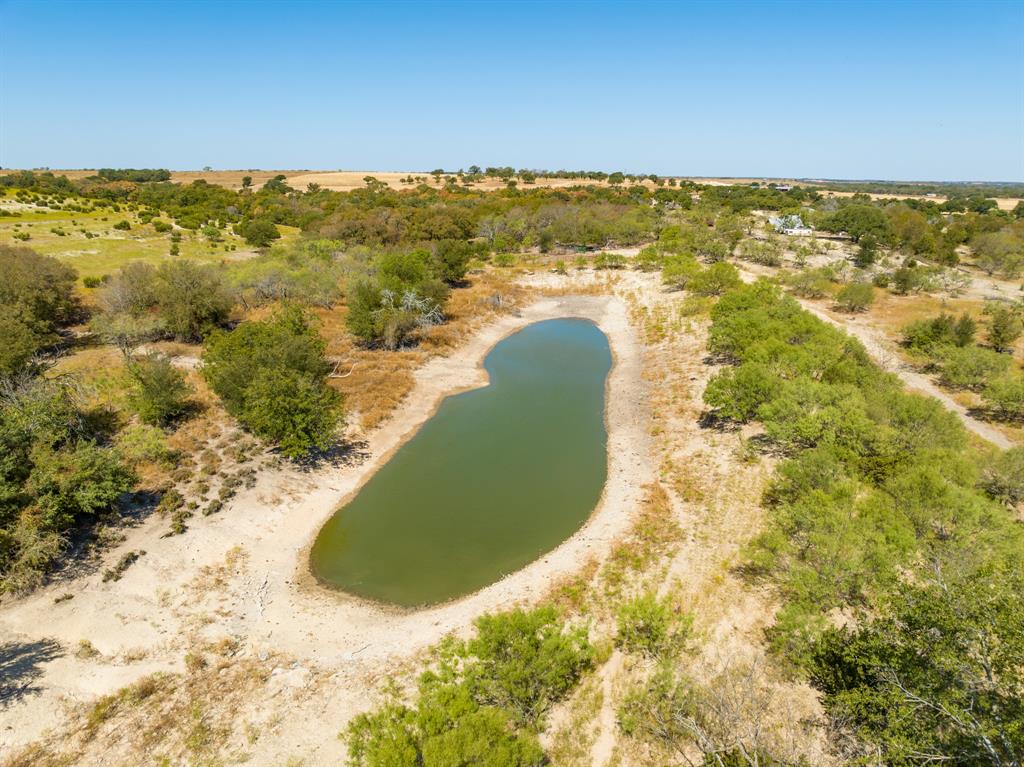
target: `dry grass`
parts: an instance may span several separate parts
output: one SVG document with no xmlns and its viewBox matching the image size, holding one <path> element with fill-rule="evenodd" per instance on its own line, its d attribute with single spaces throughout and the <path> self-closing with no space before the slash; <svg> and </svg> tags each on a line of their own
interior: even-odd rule
<svg viewBox="0 0 1024 767">
<path fill-rule="evenodd" d="M 423 330 L 414 340 L 414 345 L 395 351 L 362 347 L 356 344 L 344 325 L 348 309 L 343 305 L 316 311 L 320 324 L 320 332 L 326 341 L 328 357 L 339 362 L 338 377 L 331 379 L 331 385 L 343 394 L 350 421 L 365 430 L 373 429 L 388 418 L 414 387 L 414 372 L 430 358 L 447 354 L 493 317 L 504 312 L 512 311 L 527 300 L 527 292 L 512 282 L 507 274 L 499 270 L 486 270 L 471 276 L 467 286 L 454 289 L 446 307 L 447 319 L 444 324 Z"/>
<path fill-rule="evenodd" d="M 70 712 L 70 727 L 58 736 L 49 736 L 1 761 L 2 767 L 61 767 L 65 765 L 150 764 L 220 764 L 246 761 L 248 749 L 263 732 L 253 726 L 238 712 L 251 709 L 254 701 L 276 694 L 268 685 L 274 669 L 287 665 L 285 660 L 274 655 L 262 659 L 238 656 L 238 646 L 230 639 L 215 643 L 194 643 L 186 654 L 186 673 L 154 673 L 92 702 L 74 705 Z"/>
</svg>

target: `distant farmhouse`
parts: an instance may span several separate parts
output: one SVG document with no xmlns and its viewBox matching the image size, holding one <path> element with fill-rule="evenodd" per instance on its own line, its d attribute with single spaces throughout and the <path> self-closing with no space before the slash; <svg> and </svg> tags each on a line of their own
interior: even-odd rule
<svg viewBox="0 0 1024 767">
<path fill-rule="evenodd" d="M 813 229 L 806 225 L 802 220 L 801 216 L 797 215 L 788 215 L 779 217 L 769 217 L 769 223 L 774 227 L 777 232 L 787 235 L 809 235 L 813 233 Z"/>
</svg>

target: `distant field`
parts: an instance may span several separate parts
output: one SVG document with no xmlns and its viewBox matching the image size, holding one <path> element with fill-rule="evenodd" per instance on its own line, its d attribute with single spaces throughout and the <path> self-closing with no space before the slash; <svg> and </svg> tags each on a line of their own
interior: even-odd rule
<svg viewBox="0 0 1024 767">
<path fill-rule="evenodd" d="M 0 217 L 0 243 L 30 247 L 41 254 L 53 256 L 73 266 L 81 278 L 96 277 L 112 274 L 129 261 L 142 260 L 155 264 L 171 257 L 171 233 L 157 233 L 152 224 L 142 224 L 134 211 L 113 212 L 108 210 L 85 213 L 20 206 L 9 197 L 0 197 L 0 209 L 20 213 L 19 217 Z M 198 232 L 176 229 L 181 236 L 178 257 L 210 262 L 245 259 L 255 254 L 242 239 L 232 233 L 229 226 L 220 232 L 220 241 L 214 243 Z M 281 226 L 280 230 L 285 238 L 297 235 L 298 229 Z M 127 220 L 131 228 L 126 231 L 115 229 L 114 224 Z M 17 237 L 27 233 L 28 239 Z"/>
</svg>

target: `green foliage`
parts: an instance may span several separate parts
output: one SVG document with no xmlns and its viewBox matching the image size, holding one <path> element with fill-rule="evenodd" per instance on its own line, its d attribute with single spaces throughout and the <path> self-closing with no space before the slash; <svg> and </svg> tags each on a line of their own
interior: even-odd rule
<svg viewBox="0 0 1024 767">
<path fill-rule="evenodd" d="M 841 310 L 852 313 L 866 310 L 874 302 L 874 289 L 870 282 L 855 282 L 844 286 L 836 296 L 836 304 Z"/>
<path fill-rule="evenodd" d="M 411 252 L 396 252 L 381 254 L 374 263 L 375 276 L 357 280 L 349 286 L 347 293 L 348 314 L 346 318 L 347 328 L 363 343 L 381 345 L 389 349 L 395 349 L 402 345 L 415 329 L 439 324 L 443 319 L 443 307 L 448 295 L 447 285 L 435 276 L 433 259 L 427 251 L 419 250 Z"/>
<path fill-rule="evenodd" d="M 806 298 L 821 298 L 828 294 L 832 284 L 833 273 L 826 269 L 819 268 L 817 269 L 805 269 L 785 276 L 784 282 L 794 294 Z"/>
<path fill-rule="evenodd" d="M 990 381 L 982 392 L 983 401 L 996 417 L 1008 421 L 1024 421 L 1024 374 L 1018 372 L 997 377 Z"/>
<path fill-rule="evenodd" d="M 689 255 L 673 255 L 665 257 L 662 268 L 662 282 L 671 289 L 678 290 L 686 289 L 693 278 L 701 272 L 701 267 L 695 258 Z"/>
<path fill-rule="evenodd" d="M 949 346 L 939 349 L 936 353 L 936 363 L 939 369 L 941 382 L 948 387 L 976 390 L 980 390 L 992 380 L 1007 372 L 1012 360 L 1007 356 L 985 348 L 972 345 L 963 347 Z"/>
<path fill-rule="evenodd" d="M 626 265 L 626 260 L 624 256 L 615 253 L 601 252 L 594 258 L 594 268 L 599 270 L 616 269 L 623 269 Z"/>
<path fill-rule="evenodd" d="M 243 237 L 248 244 L 260 248 L 268 247 L 275 240 L 280 239 L 280 233 L 272 220 L 261 218 L 244 220 L 235 226 L 235 231 L 239 236 Z"/>
<path fill-rule="evenodd" d="M 740 422 L 746 422 L 755 416 L 762 405 L 774 399 L 781 387 L 781 383 L 773 372 L 762 364 L 752 363 L 733 368 L 727 368 L 718 373 L 709 381 L 704 393 L 704 402 L 715 410 L 716 416 Z"/>
<path fill-rule="evenodd" d="M 333 441 L 341 415 L 341 396 L 328 386 L 326 378 L 330 368 L 324 357 L 324 343 L 302 310 L 294 306 L 287 306 L 267 320 L 244 322 L 231 332 L 218 331 L 210 336 L 205 347 L 203 374 L 228 411 L 256 435 L 277 443 L 286 456 L 297 459 L 315 449 L 325 450 Z"/>
<path fill-rule="evenodd" d="M 741 284 L 738 270 L 732 264 L 722 261 L 713 263 L 689 279 L 687 289 L 694 294 L 708 296 L 721 294 Z"/>
<path fill-rule="evenodd" d="M 1009 352 L 1013 344 L 1024 332 L 1024 321 L 1019 308 L 995 303 L 987 304 L 984 311 L 989 317 L 989 324 L 987 334 L 989 343 L 997 352 Z"/>
<path fill-rule="evenodd" d="M 0 338 L 4 339 L 0 347 L 0 378 L 12 375 L 28 367 L 40 346 L 40 340 L 36 333 L 25 323 L 21 319 L 18 312 L 12 307 L 0 304 Z"/>
<path fill-rule="evenodd" d="M 134 389 L 129 396 L 129 402 L 144 424 L 167 426 L 184 415 L 189 409 L 192 390 L 183 373 L 172 365 L 170 359 L 157 353 L 150 353 L 142 357 L 128 360 L 125 365 L 134 385 Z"/>
<path fill-rule="evenodd" d="M 314 449 L 325 451 L 336 439 L 340 418 L 341 396 L 321 380 L 294 369 L 268 368 L 259 371 L 246 390 L 246 404 L 242 419 L 245 424 L 254 434 L 277 444 L 283 454 L 290 458 L 300 458 Z"/>
<path fill-rule="evenodd" d="M 654 657 L 674 655 L 680 649 L 688 634 L 692 621 L 689 616 L 683 616 L 677 613 L 670 600 L 658 600 L 656 595 L 648 593 L 623 603 L 618 610 L 617 617 L 616 645 L 627 652 L 640 653 Z"/>
<path fill-rule="evenodd" d="M 807 314 L 771 284 L 763 281 L 726 293 L 711 311 L 710 350 L 738 363 L 712 380 L 705 391 L 705 402 L 733 419 L 759 418 L 768 442 L 792 457 L 780 465 L 764 499 L 770 510 L 768 528 L 747 548 L 750 575 L 771 578 L 785 601 L 769 634 L 771 646 L 795 666 L 806 665 L 816 636 L 827 626 L 824 616 L 833 610 L 868 604 L 896 588 L 905 570 L 927 553 L 968 549 L 982 555 L 999 547 L 1023 550 L 1021 536 L 998 505 L 977 491 L 977 463 L 966 451 L 966 435 L 957 418 L 933 399 L 902 393 L 895 378 L 880 373 L 856 341 Z M 957 354 L 974 348 L 947 345 L 940 348 Z M 1005 481 L 996 475 L 988 481 L 997 486 Z"/>
<path fill-rule="evenodd" d="M 982 472 L 979 484 L 990 496 L 1013 506 L 1024 502 L 1024 447 L 1015 447 L 999 454 L 994 459 L 987 462 Z"/>
<path fill-rule="evenodd" d="M 438 240 L 433 247 L 433 271 L 439 279 L 450 285 L 457 285 L 465 279 L 468 265 L 472 258 L 485 255 L 483 248 L 458 239 Z"/>
<path fill-rule="evenodd" d="M 875 749 L 886 764 L 916 764 L 926 753 L 931 761 L 970 765 L 1003 765 L 1016 763 L 1024 746 L 1024 682 L 1020 673 L 1024 662 L 1024 611 L 1019 610 L 1019 595 L 1024 584 L 1019 566 L 985 565 L 958 573 L 949 562 L 920 583 L 900 585 L 880 616 L 862 620 L 857 628 L 831 629 L 816 643 L 811 681 L 824 693 L 825 707 L 834 720 L 842 721 Z"/>
<path fill-rule="evenodd" d="M 526 612 L 521 610 L 484 616 L 477 620 L 477 636 L 467 642 L 450 641 L 442 647 L 440 667 L 421 676 L 415 702 L 409 705 L 395 701 L 354 719 L 347 729 L 350 763 L 358 767 L 443 766 L 540 767 L 548 762 L 535 734 L 551 704 L 565 698 L 592 662 L 593 652 L 582 629 L 567 629 L 551 607 Z"/>
<path fill-rule="evenodd" d="M 128 220 L 121 220 L 113 225 L 113 229 L 124 231 L 128 231 L 132 228 Z"/>
<path fill-rule="evenodd" d="M 944 346 L 968 347 L 973 344 L 977 324 L 966 312 L 958 318 L 942 313 L 932 319 L 922 320 L 911 323 L 903 329 L 903 343 L 906 347 L 929 354 L 933 353 Z"/>
<path fill-rule="evenodd" d="M 358 268 L 354 261 L 347 258 L 340 252 L 338 243 L 328 240 L 303 240 L 298 243 L 272 249 L 265 253 L 234 265 L 230 273 L 231 282 L 239 288 L 246 303 L 258 305 L 273 301 L 286 301 L 327 308 L 333 305 L 341 295 L 340 283 L 347 271 Z"/>
<path fill-rule="evenodd" d="M 467 682 L 477 700 L 508 710 L 522 725 L 539 726 L 550 706 L 568 694 L 584 672 L 593 665 L 594 651 L 588 640 L 586 627 L 566 628 L 553 607 L 541 607 L 530 611 L 520 609 L 482 616 L 476 621 L 477 635 L 465 645 L 464 654 L 472 660 L 466 672 Z"/>
<path fill-rule="evenodd" d="M 154 290 L 154 295 L 159 314 L 169 333 L 179 340 L 198 340 L 211 329 L 225 322 L 234 303 L 234 297 L 227 285 L 221 272 L 215 268 L 186 260 L 165 262 L 156 270 Z"/>
<path fill-rule="evenodd" d="M 664 261 L 664 257 L 656 246 L 647 246 L 641 250 L 633 260 L 633 265 L 637 270 L 645 272 L 652 272 L 657 271 L 663 267 Z"/>
<path fill-rule="evenodd" d="M 81 309 L 75 290 L 76 272 L 55 258 L 40 255 L 28 248 L 0 245 L 0 274 L 4 275 L 0 283 L 0 317 L 16 336 L 19 346 L 26 349 L 30 344 L 30 334 L 36 349 L 56 340 L 56 330 L 76 319 Z M 7 367 L 17 360 L 20 354 L 10 354 Z"/>
<path fill-rule="evenodd" d="M 874 244 L 892 242 L 894 235 L 891 223 L 883 210 L 872 205 L 858 204 L 847 204 L 820 222 L 820 228 L 835 232 L 846 232 L 855 243 L 859 242 L 866 236 L 872 236 Z"/>
<path fill-rule="evenodd" d="M 1012 226 L 993 232 L 980 233 L 972 239 L 971 246 L 975 254 L 978 266 L 989 274 L 998 274 L 1009 279 L 1017 277 L 1024 269 L 1024 225 L 1018 222 Z"/>
<path fill-rule="evenodd" d="M 19 386 L 6 389 L 0 399 L 0 591 L 21 591 L 31 589 L 40 583 L 46 571 L 62 552 L 64 535 L 74 525 L 88 522 L 111 509 L 121 494 L 131 489 L 135 479 L 116 451 L 98 444 L 72 394 L 72 389 L 60 382 L 31 380 Z"/>
</svg>

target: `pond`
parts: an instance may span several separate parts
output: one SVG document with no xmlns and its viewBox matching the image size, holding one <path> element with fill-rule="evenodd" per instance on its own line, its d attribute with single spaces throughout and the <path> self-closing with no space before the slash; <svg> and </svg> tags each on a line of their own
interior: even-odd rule
<svg viewBox="0 0 1024 767">
<path fill-rule="evenodd" d="M 437 411 L 320 531 L 311 551 L 311 567 L 318 580 L 365 598 L 405 607 L 434 604 L 473 592 L 517 570 L 559 545 L 581 527 L 600 500 L 606 477 L 605 383 L 613 361 L 606 336 L 589 320 L 563 318 L 535 323 L 499 342 L 484 359 L 490 385 L 445 398 Z"/>
</svg>

